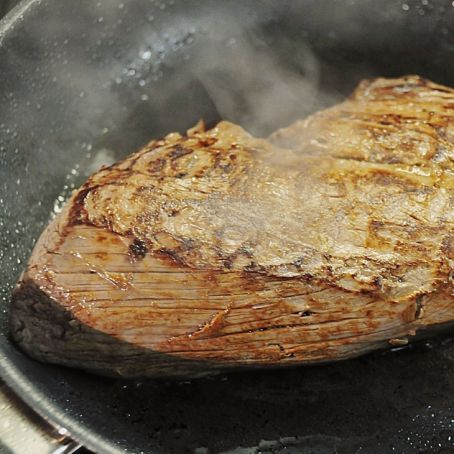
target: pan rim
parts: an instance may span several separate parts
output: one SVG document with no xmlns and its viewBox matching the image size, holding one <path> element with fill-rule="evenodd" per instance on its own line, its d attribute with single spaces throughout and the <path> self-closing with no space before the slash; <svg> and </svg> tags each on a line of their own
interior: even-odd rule
<svg viewBox="0 0 454 454">
<path fill-rule="evenodd" d="M 23 15 L 29 11 L 33 7 L 41 3 L 43 0 L 22 0 L 5 15 L 0 21 L 0 46 L 1 46 L 5 37 L 10 29 L 16 25 L 19 21 L 23 19 Z"/>
<path fill-rule="evenodd" d="M 6 335 L 0 335 L 0 376 L 8 387 L 12 389 L 16 396 L 47 422 L 58 429 L 65 428 L 69 437 L 89 449 L 101 454 L 120 453 L 125 452 L 114 444 L 101 437 L 94 431 L 84 426 L 72 416 L 68 416 L 62 409 L 56 407 L 52 400 L 33 383 L 22 370 L 18 368 L 10 358 L 10 350 L 15 347 L 7 340 Z M 41 4 L 43 0 L 22 0 L 0 20 L 0 47 L 2 47 L 5 39 L 11 30 L 24 20 L 25 16 Z"/>
</svg>

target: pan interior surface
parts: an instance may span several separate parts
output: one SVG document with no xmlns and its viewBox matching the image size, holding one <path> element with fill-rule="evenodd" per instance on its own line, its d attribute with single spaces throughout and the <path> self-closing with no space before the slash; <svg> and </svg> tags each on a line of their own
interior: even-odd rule
<svg viewBox="0 0 454 454">
<path fill-rule="evenodd" d="M 399 350 L 375 354 L 342 363 L 275 371 L 259 371 L 181 382 L 111 380 L 32 361 L 16 349 L 8 338 L 8 309 L 11 289 L 23 269 L 33 245 L 53 213 L 58 213 L 72 189 L 98 168 L 132 152 L 153 137 L 187 129 L 203 117 L 209 125 L 223 118 L 239 123 L 254 134 L 264 135 L 310 113 L 344 99 L 362 78 L 417 74 L 454 87 L 454 9 L 449 1 L 339 1 L 331 0 L 198 2 L 173 0 L 124 2 L 118 1 L 68 2 L 45 0 L 25 2 L 10 13 L 0 28 L 0 251 L 2 266 L 0 272 L 0 370 L 3 378 L 38 412 L 96 452 L 346 452 L 419 452 L 454 448 L 454 380 L 454 340 L 446 336 Z"/>
</svg>

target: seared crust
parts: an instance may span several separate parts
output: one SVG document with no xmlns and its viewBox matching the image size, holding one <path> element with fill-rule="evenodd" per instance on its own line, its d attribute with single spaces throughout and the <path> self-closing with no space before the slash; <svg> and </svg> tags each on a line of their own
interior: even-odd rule
<svg viewBox="0 0 454 454">
<path fill-rule="evenodd" d="M 34 249 L 28 268 L 14 295 L 11 313 L 12 334 L 22 348 L 39 359 L 79 367 L 110 375 L 138 376 L 181 375 L 241 366 L 280 365 L 348 358 L 388 344 L 405 343 L 417 330 L 451 322 L 454 316 L 451 275 L 453 267 L 454 139 L 454 90 L 411 76 L 400 79 L 381 79 L 362 83 L 348 101 L 274 133 L 268 140 L 255 139 L 239 127 L 225 122 L 206 132 L 201 125 L 183 135 L 173 133 L 112 166 L 96 173 L 74 194 L 63 213 L 49 226 Z M 54 322 L 64 328 L 42 328 L 54 311 L 37 311 L 36 301 L 51 301 L 67 314 Z M 84 342 L 74 343 L 75 332 L 79 339 L 94 339 L 84 355 Z M 110 350 L 99 338 L 118 340 Z"/>
</svg>

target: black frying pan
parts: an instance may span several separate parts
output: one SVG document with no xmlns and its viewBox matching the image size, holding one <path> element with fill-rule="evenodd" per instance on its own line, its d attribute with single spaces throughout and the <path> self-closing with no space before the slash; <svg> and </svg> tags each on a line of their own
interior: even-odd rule
<svg viewBox="0 0 454 454">
<path fill-rule="evenodd" d="M 263 134 L 346 96 L 361 78 L 416 73 L 454 87 L 454 9 L 450 1 L 329 0 L 273 1 L 99 1 L 27 0 L 14 9 L 0 26 L 0 255 L 1 261 L 0 374 L 28 404 L 52 423 L 66 428 L 72 436 L 96 452 L 195 452 L 227 452 L 243 446 L 245 452 L 327 453 L 450 452 L 454 449 L 454 341 L 445 337 L 398 351 L 376 354 L 333 365 L 237 374 L 185 383 L 115 381 L 32 361 L 19 352 L 8 339 L 7 315 L 11 287 L 17 279 L 40 232 L 71 189 L 104 162 L 123 156 L 153 137 L 192 126 L 201 116 L 211 124 L 222 117 L 238 122 L 255 133 Z"/>
</svg>

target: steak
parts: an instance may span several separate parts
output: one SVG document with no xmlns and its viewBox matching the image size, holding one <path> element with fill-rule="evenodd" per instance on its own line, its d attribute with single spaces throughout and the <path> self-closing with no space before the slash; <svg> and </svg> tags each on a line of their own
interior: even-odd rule
<svg viewBox="0 0 454 454">
<path fill-rule="evenodd" d="M 201 123 L 183 135 L 173 132 L 116 164 L 100 169 L 76 192 L 38 240 L 27 267 L 13 293 L 10 315 L 11 335 L 22 350 L 40 361 L 75 367 L 108 376 L 135 377 L 196 376 L 234 368 L 269 367 L 340 360 L 388 346 L 403 346 L 419 335 L 428 335 L 454 321 L 453 275 L 454 255 L 454 90 L 414 76 L 362 82 L 348 100 L 276 132 L 267 139 L 254 138 L 238 126 L 224 121 L 206 131 Z"/>
</svg>

